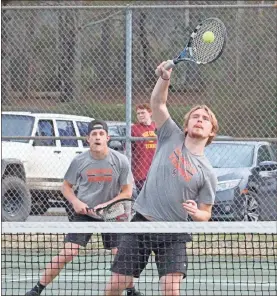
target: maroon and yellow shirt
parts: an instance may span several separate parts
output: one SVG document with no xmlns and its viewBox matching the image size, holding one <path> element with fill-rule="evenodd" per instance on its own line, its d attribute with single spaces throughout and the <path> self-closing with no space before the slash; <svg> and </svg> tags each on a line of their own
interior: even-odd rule
<svg viewBox="0 0 277 296">
<path fill-rule="evenodd" d="M 153 157 L 155 153 L 157 141 L 156 140 L 144 141 L 139 140 L 132 142 L 132 170 L 135 181 L 145 180 L 151 165 Z M 138 123 L 133 125 L 131 135 L 134 137 L 156 137 L 155 130 L 155 123 L 153 122 L 149 125 L 145 125 Z"/>
</svg>

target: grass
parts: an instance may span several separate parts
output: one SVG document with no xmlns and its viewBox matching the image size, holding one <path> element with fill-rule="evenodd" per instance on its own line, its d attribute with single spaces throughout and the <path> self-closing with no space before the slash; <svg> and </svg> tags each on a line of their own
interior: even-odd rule
<svg viewBox="0 0 277 296">
<path fill-rule="evenodd" d="M 38 105 L 27 105 L 19 107 L 13 107 L 12 104 L 3 106 L 2 111 L 21 111 L 36 112 L 53 113 L 70 114 L 75 115 L 86 116 L 96 118 L 101 118 L 108 121 L 126 121 L 126 108 L 125 104 L 121 103 L 106 103 L 94 101 L 95 102 L 88 102 L 84 103 L 76 102 L 57 102 L 54 104 L 48 104 L 45 102 L 38 107 Z M 168 106 L 169 111 L 176 123 L 182 126 L 183 124 L 184 116 L 189 110 L 192 106 L 177 105 L 175 106 Z M 132 120 L 135 121 L 136 116 L 134 108 L 132 111 Z M 47 107 L 47 111 L 42 107 L 45 103 Z"/>
<path fill-rule="evenodd" d="M 189 110 L 193 106 L 197 104 L 207 104 L 217 116 L 220 128 L 219 133 L 236 137 L 276 137 L 276 99 L 269 97 L 259 104 L 251 97 L 244 94 L 238 95 L 235 89 L 228 88 L 228 92 L 223 86 L 218 88 L 212 93 L 208 93 L 202 90 L 197 92 L 192 90 L 170 90 L 167 106 L 172 117 L 179 126 L 183 126 L 184 116 Z M 11 98 L 10 96 L 8 101 L 2 104 L 2 111 L 26 111 L 50 113 L 57 113 L 87 116 L 112 121 L 126 121 L 126 99 L 124 96 L 124 90 L 109 89 L 104 91 L 99 89 L 94 91 L 90 90 L 81 93 L 80 99 L 75 99 L 68 102 L 61 102 L 59 98 L 50 97 L 46 98 L 33 98 L 29 97 Z M 138 92 L 134 92 L 132 98 L 132 122 L 136 120 L 134 109 L 137 103 L 149 102 L 149 96 L 152 91 L 143 89 Z"/>
</svg>

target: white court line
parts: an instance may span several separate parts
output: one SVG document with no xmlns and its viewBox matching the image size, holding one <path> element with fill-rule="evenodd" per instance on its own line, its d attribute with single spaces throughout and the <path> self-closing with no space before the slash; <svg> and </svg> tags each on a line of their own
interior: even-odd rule
<svg viewBox="0 0 277 296">
<path fill-rule="evenodd" d="M 188 278 L 182 282 L 184 283 L 203 284 L 223 285 L 227 286 L 229 285 L 252 286 L 262 286 L 271 287 L 269 286 L 275 287 L 276 283 L 268 283 L 258 282 L 257 280 L 253 281 L 240 281 L 239 279 L 235 281 L 225 280 L 223 279 L 215 280 L 219 277 L 213 277 L 215 278 L 210 277 L 211 278 Z M 77 276 L 76 272 L 75 274 L 66 275 L 66 276 L 62 275 L 58 277 L 59 282 L 64 282 L 69 281 L 73 283 L 84 282 L 87 278 L 87 276 L 93 276 L 98 280 L 91 282 L 93 284 L 102 283 L 106 283 L 110 275 L 104 276 L 106 275 L 100 275 L 91 273 L 91 274 L 84 276 L 77 275 L 79 279 L 69 278 L 73 276 Z M 5 283 L 12 282 L 17 282 L 34 281 L 39 279 L 39 277 L 26 277 L 10 278 L 9 280 L 7 276 L 3 278 L 6 278 Z M 159 283 L 159 277 L 146 276 L 141 276 L 137 282 L 141 284 L 144 283 Z"/>
</svg>

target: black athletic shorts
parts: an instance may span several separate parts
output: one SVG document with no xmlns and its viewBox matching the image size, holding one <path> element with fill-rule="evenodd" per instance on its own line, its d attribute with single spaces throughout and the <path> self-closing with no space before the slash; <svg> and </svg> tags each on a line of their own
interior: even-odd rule
<svg viewBox="0 0 277 296">
<path fill-rule="evenodd" d="M 191 236 L 187 234 L 178 234 L 150 233 L 144 234 L 139 233 L 135 234 L 122 234 L 120 244 L 111 269 L 112 272 L 135 277 L 139 277 L 146 266 L 151 253 L 154 252 L 155 256 L 155 260 L 160 278 L 161 277 L 169 273 L 179 272 L 186 276 L 188 263 L 186 251 L 186 242 L 191 241 Z M 143 222 L 147 221 L 143 215 L 136 213 L 131 222 Z"/>
<path fill-rule="evenodd" d="M 68 233 L 65 238 L 65 242 L 69 242 L 77 244 L 81 246 L 85 247 L 89 241 L 92 235 L 92 233 Z M 120 235 L 118 235 L 114 233 L 104 233 L 102 234 L 101 234 L 104 247 L 106 249 L 110 250 L 110 249 L 118 247 L 120 239 Z M 75 214 L 73 218 L 72 222 L 101 222 L 101 220 L 95 219 L 89 216 L 85 215 L 81 215 Z"/>
</svg>

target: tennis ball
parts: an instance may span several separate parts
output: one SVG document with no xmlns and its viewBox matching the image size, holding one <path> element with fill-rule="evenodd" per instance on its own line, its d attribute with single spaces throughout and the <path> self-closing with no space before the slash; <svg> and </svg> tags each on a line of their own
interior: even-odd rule
<svg viewBox="0 0 277 296">
<path fill-rule="evenodd" d="M 213 32 L 209 31 L 206 31 L 203 35 L 202 37 L 204 42 L 206 43 L 210 43 L 214 42 L 215 37 Z"/>
</svg>

